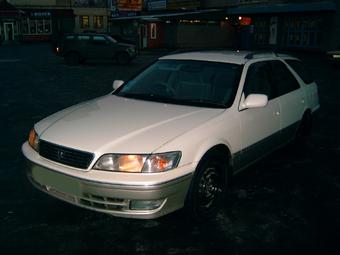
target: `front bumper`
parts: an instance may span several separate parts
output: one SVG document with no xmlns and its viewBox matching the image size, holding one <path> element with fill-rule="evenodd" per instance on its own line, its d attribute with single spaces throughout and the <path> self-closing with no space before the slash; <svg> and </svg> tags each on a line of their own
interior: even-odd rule
<svg viewBox="0 0 340 255">
<path fill-rule="evenodd" d="M 52 196 L 72 204 L 85 208 L 109 214 L 120 217 L 147 219 L 157 218 L 174 211 L 184 206 L 185 198 L 192 178 L 192 174 L 186 175 L 173 180 L 158 184 L 152 185 L 129 185 L 106 183 L 83 179 L 63 173 L 57 171 L 33 162 L 29 160 L 27 174 L 28 178 L 35 187 L 44 192 Z M 141 203 L 155 205 L 147 209 L 132 208 L 132 204 Z"/>
<path fill-rule="evenodd" d="M 327 55 L 326 55 L 328 60 L 331 62 L 335 63 L 339 63 L 340 61 L 340 52 L 335 52 L 337 53 L 327 53 Z"/>
</svg>

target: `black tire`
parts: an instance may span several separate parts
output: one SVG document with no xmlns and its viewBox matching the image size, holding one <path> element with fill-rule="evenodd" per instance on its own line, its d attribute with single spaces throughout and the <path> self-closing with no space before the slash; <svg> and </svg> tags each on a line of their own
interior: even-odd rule
<svg viewBox="0 0 340 255">
<path fill-rule="evenodd" d="M 228 169 L 227 160 L 224 154 L 217 152 L 212 152 L 205 155 L 200 162 L 196 170 L 186 199 L 185 210 L 188 216 L 196 221 L 209 220 L 215 217 L 217 212 L 221 209 L 225 197 L 227 185 L 227 171 Z"/>
<path fill-rule="evenodd" d="M 64 57 L 65 62 L 69 65 L 78 65 L 80 63 L 81 59 L 80 55 L 78 53 L 74 52 L 69 52 L 71 53 L 67 53 Z"/>
<path fill-rule="evenodd" d="M 120 64 L 126 64 L 130 63 L 131 59 L 130 55 L 128 53 L 124 52 L 119 52 L 118 54 L 117 52 L 116 59 L 117 63 Z"/>
</svg>

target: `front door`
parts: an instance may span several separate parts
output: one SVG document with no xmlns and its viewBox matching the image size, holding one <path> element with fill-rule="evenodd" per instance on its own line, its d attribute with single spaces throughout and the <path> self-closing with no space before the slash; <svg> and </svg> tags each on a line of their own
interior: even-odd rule
<svg viewBox="0 0 340 255">
<path fill-rule="evenodd" d="M 14 26 L 13 22 L 9 23 L 4 23 L 4 31 L 5 41 L 13 41 L 14 39 Z"/>
<path fill-rule="evenodd" d="M 265 107 L 249 109 L 244 109 L 240 111 L 240 117 L 241 139 L 242 144 L 241 163 L 240 168 L 244 167 L 264 156 L 277 147 L 280 141 L 280 128 L 281 124 L 279 99 L 275 98 L 273 89 L 270 80 L 270 67 L 268 61 L 257 62 L 250 65 L 248 69 L 243 91 L 243 98 L 245 98 L 251 94 L 263 94 L 268 96 L 268 103 Z"/>
</svg>

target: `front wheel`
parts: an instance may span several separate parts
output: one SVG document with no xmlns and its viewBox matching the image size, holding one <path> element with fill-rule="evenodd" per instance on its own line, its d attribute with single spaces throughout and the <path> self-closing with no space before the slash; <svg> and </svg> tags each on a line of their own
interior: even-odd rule
<svg viewBox="0 0 340 255">
<path fill-rule="evenodd" d="M 226 189 L 227 161 L 223 154 L 214 152 L 207 155 L 202 159 L 197 168 L 187 197 L 185 208 L 189 216 L 193 216 L 197 220 L 201 220 L 213 218 L 221 207 L 225 197 Z"/>
<path fill-rule="evenodd" d="M 125 52 L 120 52 L 116 55 L 116 59 L 119 64 L 128 64 L 131 60 L 131 58 L 129 54 Z"/>
<path fill-rule="evenodd" d="M 81 59 L 78 53 L 74 52 L 69 52 L 71 53 L 67 53 L 64 58 L 65 62 L 69 65 L 78 65 L 80 63 Z"/>
</svg>

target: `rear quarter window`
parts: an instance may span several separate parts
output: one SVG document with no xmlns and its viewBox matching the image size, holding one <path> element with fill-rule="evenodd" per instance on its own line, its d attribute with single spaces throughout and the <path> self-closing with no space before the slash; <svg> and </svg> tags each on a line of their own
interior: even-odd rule
<svg viewBox="0 0 340 255">
<path fill-rule="evenodd" d="M 300 77 L 304 82 L 304 83 L 309 84 L 315 81 L 314 80 L 314 79 L 309 71 L 304 65 L 301 61 L 297 60 L 285 60 L 289 65 Z"/>
</svg>

